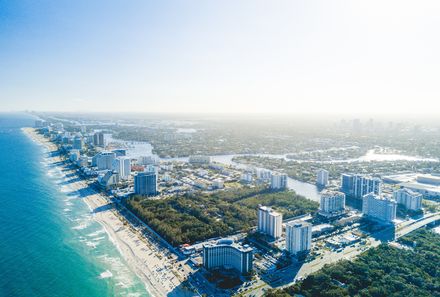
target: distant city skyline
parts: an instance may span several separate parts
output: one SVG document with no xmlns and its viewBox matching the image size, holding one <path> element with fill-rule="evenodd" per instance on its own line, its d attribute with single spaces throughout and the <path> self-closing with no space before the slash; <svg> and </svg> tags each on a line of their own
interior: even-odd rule
<svg viewBox="0 0 440 297">
<path fill-rule="evenodd" d="M 87 111 L 122 112 L 225 113 L 302 113 L 375 114 L 394 113 L 435 114 L 440 112 L 440 89 L 437 82 L 440 72 L 440 40 L 436 37 L 440 22 L 440 2 L 431 0 L 413 1 L 248 1 L 134 1 L 130 2 L 108 1 L 73 1 L 39 2 L 19 0 L 0 3 L 0 111 L 28 110 L 82 112 Z"/>
</svg>

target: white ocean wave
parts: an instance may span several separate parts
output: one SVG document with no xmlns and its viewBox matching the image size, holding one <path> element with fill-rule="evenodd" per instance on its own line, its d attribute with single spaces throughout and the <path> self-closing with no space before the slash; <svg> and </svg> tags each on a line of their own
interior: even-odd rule
<svg viewBox="0 0 440 297">
<path fill-rule="evenodd" d="M 88 237 L 95 237 L 106 233 L 104 229 L 99 229 L 101 230 L 98 230 L 94 232 L 87 234 Z"/>
<path fill-rule="evenodd" d="M 82 230 L 88 227 L 88 224 L 85 223 L 72 227 L 73 230 Z"/>
<path fill-rule="evenodd" d="M 94 250 L 98 245 L 99 243 L 98 242 L 90 241 L 85 241 L 85 244 L 89 247 L 93 248 Z"/>
<path fill-rule="evenodd" d="M 101 279 L 111 278 L 114 275 L 110 272 L 112 271 L 107 270 L 103 272 L 99 275 L 100 280 Z"/>
</svg>

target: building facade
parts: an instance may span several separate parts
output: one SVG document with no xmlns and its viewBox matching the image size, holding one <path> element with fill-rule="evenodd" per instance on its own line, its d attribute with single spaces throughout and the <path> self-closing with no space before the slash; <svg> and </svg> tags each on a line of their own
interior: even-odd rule
<svg viewBox="0 0 440 297">
<path fill-rule="evenodd" d="M 154 172 L 141 172 L 136 175 L 134 179 L 134 190 L 135 194 L 148 196 L 152 196 L 157 195 L 157 174 Z"/>
<path fill-rule="evenodd" d="M 200 155 L 193 155 L 189 157 L 189 163 L 196 164 L 210 164 L 211 162 L 211 158 L 210 156 Z"/>
<path fill-rule="evenodd" d="M 131 169 L 131 162 L 130 158 L 126 157 L 117 157 L 113 162 L 113 170 L 118 173 L 118 174 L 121 179 L 128 179 L 129 175 L 130 177 Z"/>
<path fill-rule="evenodd" d="M 301 252 L 305 252 L 311 249 L 312 235 L 312 224 L 302 221 L 293 221 L 286 224 L 286 250 L 292 254 L 296 254 Z"/>
<path fill-rule="evenodd" d="M 271 176 L 271 181 L 270 185 L 271 189 L 275 190 L 279 190 L 286 189 L 287 187 L 287 176 L 286 174 L 274 173 Z"/>
<path fill-rule="evenodd" d="M 231 269 L 232 268 L 238 270 L 242 274 L 246 274 L 252 271 L 253 267 L 253 257 L 252 248 L 246 245 L 242 246 L 236 243 L 230 239 L 221 239 L 215 243 L 211 243 L 203 245 L 203 266 L 208 270 L 219 268 Z"/>
<path fill-rule="evenodd" d="M 381 195 L 381 180 L 378 178 L 356 174 L 357 175 L 343 174 L 341 178 L 341 191 L 347 195 L 356 198 L 362 198 L 365 194 L 373 193 L 377 195 Z"/>
<path fill-rule="evenodd" d="M 340 214 L 344 213 L 345 209 L 345 202 L 346 198 L 344 193 L 337 191 L 326 191 L 321 194 L 320 205 L 320 213 L 325 216 L 339 215 Z"/>
<path fill-rule="evenodd" d="M 95 132 L 93 136 L 93 144 L 96 146 L 104 147 L 105 145 L 104 137 L 104 133 L 102 132 Z"/>
<path fill-rule="evenodd" d="M 317 173 L 317 185 L 322 187 L 326 187 L 328 185 L 329 171 L 328 171 L 324 169 L 319 169 Z"/>
<path fill-rule="evenodd" d="M 96 157 L 96 166 L 98 169 L 99 170 L 112 170 L 113 165 L 113 161 L 114 161 L 116 157 L 115 153 L 111 152 L 100 152 Z"/>
<path fill-rule="evenodd" d="M 396 201 L 392 200 L 391 197 L 385 196 L 380 196 L 373 193 L 369 193 L 363 197 L 362 212 L 365 215 L 373 219 L 383 222 L 388 223 L 392 223 L 396 218 L 397 205 Z"/>
<path fill-rule="evenodd" d="M 280 238 L 282 234 L 282 214 L 275 211 L 269 207 L 263 206 L 259 206 L 258 213 L 258 222 L 257 231 L 268 235 L 276 239 Z"/>
<path fill-rule="evenodd" d="M 82 150 L 83 148 L 83 141 L 82 137 L 78 136 L 76 136 L 73 140 L 73 146 L 72 144 L 73 149 Z"/>
<path fill-rule="evenodd" d="M 393 197 L 396 201 L 397 203 L 402 205 L 409 210 L 420 210 L 422 207 L 422 199 L 423 195 L 419 193 L 417 193 L 408 189 L 402 188 L 404 189 L 400 189 L 393 192 Z"/>
</svg>

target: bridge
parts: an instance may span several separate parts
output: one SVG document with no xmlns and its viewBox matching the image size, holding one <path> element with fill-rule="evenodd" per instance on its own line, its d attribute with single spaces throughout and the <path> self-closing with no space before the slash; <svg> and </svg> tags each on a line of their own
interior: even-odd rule
<svg viewBox="0 0 440 297">
<path fill-rule="evenodd" d="M 397 239 L 400 237 L 407 235 L 407 234 L 427 225 L 435 222 L 440 220 L 440 212 L 435 213 L 429 214 L 418 220 L 414 221 L 407 221 L 395 226 L 395 239 Z"/>
</svg>

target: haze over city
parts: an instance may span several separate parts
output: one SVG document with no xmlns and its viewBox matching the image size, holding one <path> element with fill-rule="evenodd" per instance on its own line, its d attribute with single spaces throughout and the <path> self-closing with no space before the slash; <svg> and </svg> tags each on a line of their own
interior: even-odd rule
<svg viewBox="0 0 440 297">
<path fill-rule="evenodd" d="M 247 1 L 73 1 L 4 1 L 0 3 L 0 110 L 128 112 L 293 113 L 437 113 L 440 108 L 440 89 L 438 85 L 440 67 L 438 29 L 440 25 L 440 5 L 438 1 Z"/>
<path fill-rule="evenodd" d="M 409 1 L 301 0 L 266 1 L 258 0 L 144 0 L 122 1 L 108 0 L 0 1 L 0 296 L 47 297 L 374 297 L 440 297 L 440 40 L 440 2 L 432 0 Z"/>
</svg>

